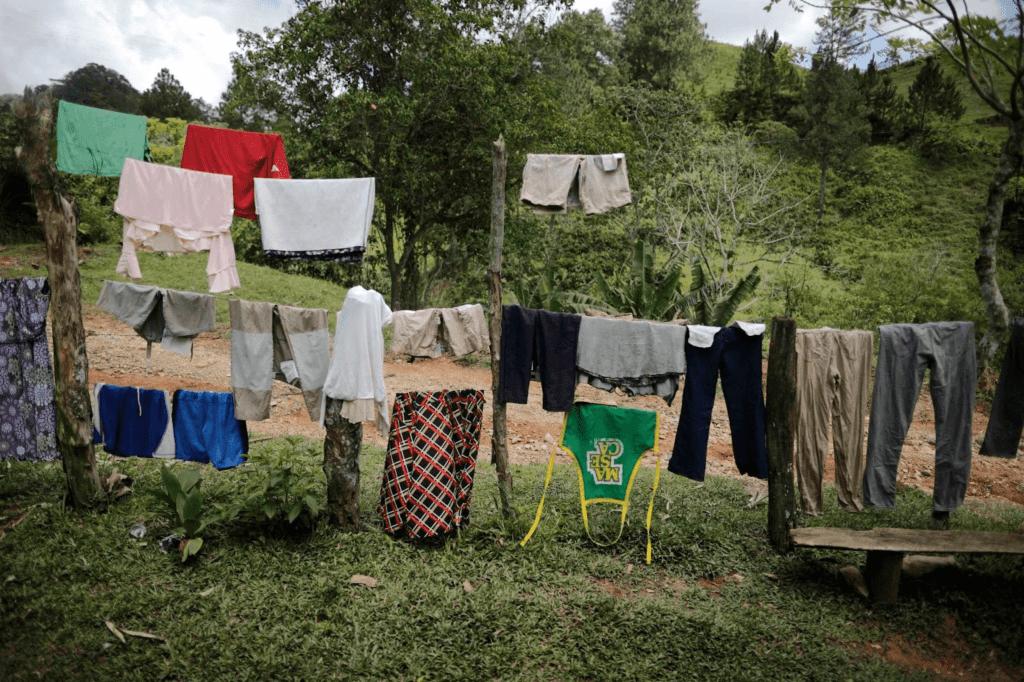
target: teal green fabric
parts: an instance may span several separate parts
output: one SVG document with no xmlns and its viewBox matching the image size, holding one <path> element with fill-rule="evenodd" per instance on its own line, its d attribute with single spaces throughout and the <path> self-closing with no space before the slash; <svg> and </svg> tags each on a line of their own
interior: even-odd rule
<svg viewBox="0 0 1024 682">
<path fill-rule="evenodd" d="M 647 450 L 657 449 L 658 429 L 658 414 L 651 411 L 577 402 L 567 416 L 560 445 L 575 457 L 579 466 L 584 501 L 602 500 L 626 502 L 637 464 Z"/>
<path fill-rule="evenodd" d="M 129 157 L 139 160 L 150 160 L 145 117 L 126 114 L 75 104 L 60 100 L 56 128 L 58 149 L 57 168 L 62 171 L 74 174 L 88 174 L 112 177 L 120 176 L 125 158 Z"/>
</svg>

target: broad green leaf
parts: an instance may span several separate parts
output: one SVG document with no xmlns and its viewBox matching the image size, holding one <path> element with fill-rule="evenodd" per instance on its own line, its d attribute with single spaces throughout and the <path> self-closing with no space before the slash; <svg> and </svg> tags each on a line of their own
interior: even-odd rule
<svg viewBox="0 0 1024 682">
<path fill-rule="evenodd" d="M 176 500 L 178 496 L 182 491 L 181 486 L 177 478 L 171 470 L 165 464 L 161 464 L 161 476 L 163 484 L 167 494 L 172 500 Z"/>
<path fill-rule="evenodd" d="M 274 502 L 270 501 L 263 502 L 262 508 L 268 519 L 273 519 L 276 515 L 278 511 L 278 507 Z"/>
<path fill-rule="evenodd" d="M 289 523 L 293 523 L 296 518 L 298 517 L 302 510 L 302 500 L 297 500 L 292 503 L 288 513 L 287 519 Z"/>
<path fill-rule="evenodd" d="M 201 472 L 197 469 L 188 469 L 180 473 L 178 477 L 183 492 L 188 492 L 200 482 Z"/>
<path fill-rule="evenodd" d="M 183 551 L 183 561 L 189 557 L 197 554 L 202 546 L 203 542 L 203 538 L 193 538 L 188 540 Z"/>
<path fill-rule="evenodd" d="M 197 518 L 202 514 L 203 496 L 201 490 L 192 490 L 186 497 L 184 509 L 183 521 Z"/>
</svg>

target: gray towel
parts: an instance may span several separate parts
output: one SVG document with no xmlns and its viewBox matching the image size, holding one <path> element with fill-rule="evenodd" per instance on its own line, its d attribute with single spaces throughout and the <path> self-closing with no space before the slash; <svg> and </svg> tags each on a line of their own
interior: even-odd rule
<svg viewBox="0 0 1024 682">
<path fill-rule="evenodd" d="M 230 301 L 232 382 L 236 419 L 258 421 L 269 418 L 273 379 L 283 380 L 302 389 L 304 401 L 311 420 L 319 422 L 323 389 L 330 362 L 327 310 L 323 309 L 308 309 L 235 299 Z"/>
<path fill-rule="evenodd" d="M 162 347 L 188 357 L 192 355 L 192 341 L 199 333 L 216 329 L 216 308 L 213 296 L 116 281 L 105 280 L 97 304 L 134 329 L 147 343 L 147 358 L 150 354 L 153 341 L 159 341 Z"/>
<path fill-rule="evenodd" d="M 577 380 L 609 391 L 618 386 L 632 395 L 655 395 L 665 398 L 670 405 L 678 387 L 678 376 L 686 371 L 685 351 L 686 327 L 641 321 L 623 320 L 584 316 L 581 321 L 577 351 Z"/>
</svg>

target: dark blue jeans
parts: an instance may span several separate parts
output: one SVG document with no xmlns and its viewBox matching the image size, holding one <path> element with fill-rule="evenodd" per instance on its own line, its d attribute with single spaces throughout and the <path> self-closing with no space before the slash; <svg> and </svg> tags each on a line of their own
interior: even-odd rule
<svg viewBox="0 0 1024 682">
<path fill-rule="evenodd" d="M 697 481 L 704 481 L 709 430 L 719 372 L 730 423 L 735 461 L 740 473 L 763 479 L 769 477 L 765 444 L 765 407 L 762 389 L 762 335 L 748 336 L 738 327 L 724 327 L 716 334 L 711 348 L 698 348 L 688 343 L 686 347 L 687 371 L 679 424 L 668 470 Z"/>
<path fill-rule="evenodd" d="M 1016 318 L 1013 323 L 1010 341 L 1002 364 L 1001 373 L 992 405 L 991 415 L 980 454 L 985 455 L 1011 458 L 1016 456 L 1024 427 L 1024 318 Z"/>
</svg>

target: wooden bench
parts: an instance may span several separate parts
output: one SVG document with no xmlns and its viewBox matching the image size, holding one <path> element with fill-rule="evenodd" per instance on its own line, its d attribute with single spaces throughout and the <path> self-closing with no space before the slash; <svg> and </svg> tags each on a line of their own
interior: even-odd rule
<svg viewBox="0 0 1024 682">
<path fill-rule="evenodd" d="M 837 528 L 797 528 L 790 530 L 790 537 L 794 546 L 867 551 L 865 577 L 870 599 L 877 604 L 892 604 L 896 601 L 904 553 L 963 553 L 1024 554 L 1024 534 L 1011 532 L 956 531 L 880 528 L 865 531 Z"/>
</svg>

